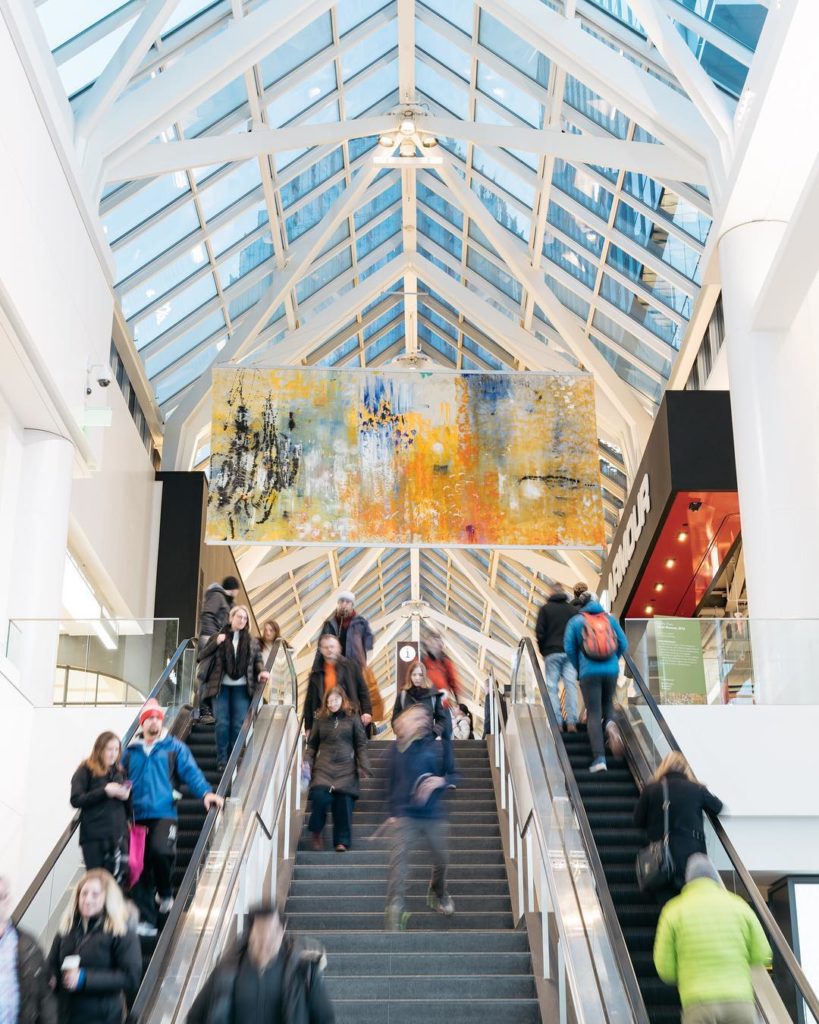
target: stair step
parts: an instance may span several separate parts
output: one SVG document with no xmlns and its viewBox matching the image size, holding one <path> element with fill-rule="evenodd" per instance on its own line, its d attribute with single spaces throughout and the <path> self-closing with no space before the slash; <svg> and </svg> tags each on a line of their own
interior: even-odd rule
<svg viewBox="0 0 819 1024">
<path fill-rule="evenodd" d="M 417 931 L 454 931 L 491 928 L 498 929 L 513 928 L 512 912 L 457 912 L 447 919 L 440 914 L 425 909 L 425 904 L 418 900 L 408 902 L 407 909 L 411 914 L 408 928 Z M 309 913 L 291 913 L 288 909 L 288 921 L 291 927 L 309 933 L 320 940 L 324 937 L 318 934 L 330 929 L 349 931 L 374 930 L 383 930 L 384 924 L 383 905 L 380 912 L 334 914 L 328 911 Z M 413 902 L 418 904 L 417 912 L 413 907 Z"/>
<path fill-rule="evenodd" d="M 496 851 L 501 849 L 501 841 L 499 837 L 487 837 L 459 836 L 450 836 L 446 845 L 448 850 L 453 851 L 459 850 L 480 851 Z M 366 843 L 366 848 L 375 851 L 390 851 L 392 844 L 391 839 L 387 837 L 380 837 L 376 839 L 362 839 L 362 845 Z M 306 836 L 300 842 L 304 844 L 304 852 L 309 852 L 307 848 L 307 841 Z"/>
<path fill-rule="evenodd" d="M 335 952 L 328 955 L 327 977 L 383 976 L 390 975 L 397 977 L 417 975 L 446 976 L 469 974 L 479 977 L 491 975 L 531 975 L 531 957 L 528 951 L 522 952 L 448 952 L 430 956 L 428 952 L 403 954 L 399 957 L 387 952 L 379 953 L 366 952 L 344 953 Z"/>
<path fill-rule="evenodd" d="M 491 883 L 502 882 L 505 887 L 507 883 L 506 870 L 502 863 L 495 865 L 484 864 L 468 865 L 451 863 L 448 872 L 448 879 L 453 882 L 457 880 L 462 882 L 472 880 L 478 884 L 482 882 Z M 352 882 L 366 880 L 381 883 L 386 881 L 389 871 L 388 858 L 384 858 L 383 864 L 351 865 L 346 861 L 346 856 L 343 872 L 343 880 Z M 329 876 L 325 865 L 302 864 L 300 854 L 293 873 L 293 882 L 324 883 L 334 884 Z M 429 867 L 424 858 L 424 863 L 417 862 L 410 867 L 409 882 L 420 881 L 427 882 L 430 874 Z M 631 878 L 635 874 L 631 870 Z"/>
<path fill-rule="evenodd" d="M 290 890 L 290 897 L 317 897 L 324 899 L 343 896 L 356 898 L 367 897 L 376 897 L 382 907 L 386 895 L 387 883 L 386 877 L 379 879 L 361 880 L 349 879 L 345 870 L 334 879 L 293 881 Z M 446 888 L 453 897 L 466 896 L 475 899 L 481 899 L 485 897 L 502 898 L 509 902 L 508 884 L 504 878 L 499 880 L 450 878 Z M 410 896 L 425 897 L 428 889 L 429 872 L 424 879 L 410 880 L 408 890 Z"/>
<path fill-rule="evenodd" d="M 476 999 L 534 999 L 536 994 L 532 975 L 481 975 L 470 973 L 452 976 L 430 975 L 424 974 L 411 976 L 403 975 L 397 978 L 369 975 L 355 977 L 327 976 L 327 987 L 332 1000 L 338 1000 L 358 998 L 362 1000 L 435 1000 L 445 1002 L 452 1000 L 469 1001 Z"/>
<path fill-rule="evenodd" d="M 584 806 L 588 814 L 603 814 L 616 813 L 628 815 L 630 825 L 637 801 L 636 797 L 623 796 L 612 794 L 602 794 L 593 796 L 582 794 Z"/>
<path fill-rule="evenodd" d="M 397 954 L 393 960 L 402 960 L 405 954 L 494 953 L 529 952 L 527 933 L 523 930 L 504 929 L 500 930 L 477 929 L 455 933 L 451 931 L 441 930 L 437 932 L 423 933 L 411 930 L 400 932 L 386 932 L 382 930 L 369 930 L 355 935 L 354 950 L 358 955 L 388 953 Z M 330 929 L 322 932 L 320 939 L 329 956 L 349 953 L 352 947 L 348 931 Z M 299 931 L 290 920 L 288 928 L 294 935 Z M 441 921 L 440 915 L 435 916 Z"/>
<path fill-rule="evenodd" d="M 286 906 L 286 913 L 295 915 L 308 914 L 321 914 L 325 916 L 356 914 L 383 914 L 386 900 L 380 895 L 359 895 L 348 893 L 346 889 L 333 895 L 325 893 L 321 895 L 289 895 Z M 508 892 L 499 896 L 489 895 L 463 895 L 456 903 L 456 913 L 477 914 L 481 912 L 492 913 L 504 913 L 510 910 L 510 900 Z M 410 897 L 407 902 L 407 908 L 410 912 L 421 911 L 425 906 L 426 889 L 423 889 L 416 898 Z"/>
<path fill-rule="evenodd" d="M 377 1001 L 339 1000 L 334 1002 L 337 1024 L 417 1024 L 421 1020 L 427 1024 L 494 1024 L 498 1021 L 508 1024 L 538 1024 L 541 1020 L 539 1005 L 536 999 L 468 999 L 468 991 L 458 998 L 451 1000 L 430 999 Z"/>
<path fill-rule="evenodd" d="M 363 849 L 353 849 L 342 855 L 331 851 L 299 850 L 296 860 L 296 865 L 326 865 L 329 877 L 334 877 L 343 857 L 344 866 L 357 865 L 389 864 L 389 843 L 380 841 L 368 841 Z M 450 871 L 456 869 L 458 865 L 494 865 L 504 865 L 503 852 L 501 846 L 477 849 L 468 844 L 450 850 Z M 429 866 L 428 855 L 419 850 L 410 854 L 410 864 L 419 863 Z"/>
</svg>

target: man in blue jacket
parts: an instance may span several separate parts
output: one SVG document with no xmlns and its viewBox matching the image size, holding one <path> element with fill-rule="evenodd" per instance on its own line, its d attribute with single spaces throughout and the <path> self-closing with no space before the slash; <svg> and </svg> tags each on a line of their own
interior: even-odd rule
<svg viewBox="0 0 819 1024">
<path fill-rule="evenodd" d="M 168 914 L 173 904 L 171 881 L 176 852 L 177 818 L 174 793 L 176 779 L 187 786 L 194 796 L 203 799 L 207 811 L 213 806 L 221 807 L 223 800 L 213 792 L 188 747 L 163 729 L 164 711 L 153 697 L 142 708 L 139 717 L 142 734 L 133 740 L 123 755 L 123 764 L 132 786 L 132 798 L 135 823 L 147 828 L 143 872 L 132 894 L 140 912 L 139 934 L 156 935 L 158 914 Z M 159 902 L 157 915 L 157 893 Z"/>
<path fill-rule="evenodd" d="M 429 713 L 424 705 L 416 704 L 401 713 L 392 724 L 396 739 L 391 757 L 389 783 L 390 824 L 393 829 L 384 930 L 393 931 L 405 928 L 408 917 L 403 911 L 409 868 L 410 853 L 419 840 L 427 846 L 432 862 L 432 873 L 427 896 L 428 907 L 450 917 L 455 909 L 453 900 L 446 890 L 446 875 L 448 864 L 447 846 L 448 830 L 441 797 L 446 788 L 455 784 L 454 776 L 444 774 L 442 745 L 433 737 Z"/>
<path fill-rule="evenodd" d="M 578 673 L 580 686 L 587 710 L 587 726 L 593 757 L 589 771 L 598 772 L 607 770 L 604 744 L 603 723 L 610 748 L 615 755 L 623 754 L 623 743 L 613 717 L 613 700 L 619 675 L 619 659 L 627 650 L 627 639 L 617 620 L 606 612 L 594 596 L 567 625 L 564 640 L 565 652 Z"/>
</svg>

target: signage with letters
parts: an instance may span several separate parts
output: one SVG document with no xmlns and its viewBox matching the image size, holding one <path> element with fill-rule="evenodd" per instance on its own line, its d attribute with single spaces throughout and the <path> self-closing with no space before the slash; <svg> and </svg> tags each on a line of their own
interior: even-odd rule
<svg viewBox="0 0 819 1024">
<path fill-rule="evenodd" d="M 645 525 L 648 513 L 651 507 L 650 484 L 649 474 L 645 473 L 641 482 L 635 503 L 632 508 L 626 525 L 625 532 L 613 561 L 607 584 L 610 602 L 614 602 L 634 553 L 637 543 Z"/>
</svg>

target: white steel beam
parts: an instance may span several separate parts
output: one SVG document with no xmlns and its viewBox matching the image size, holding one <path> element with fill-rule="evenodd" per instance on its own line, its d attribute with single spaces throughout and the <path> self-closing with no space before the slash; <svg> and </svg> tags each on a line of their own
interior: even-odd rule
<svg viewBox="0 0 819 1024">
<path fill-rule="evenodd" d="M 650 433 L 651 420 L 632 388 L 621 379 L 602 355 L 571 319 L 566 309 L 546 284 L 542 274 L 531 267 L 528 261 L 528 252 L 519 250 L 514 237 L 501 226 L 483 204 L 475 192 L 464 183 L 454 165 L 446 160 L 439 168 L 439 173 L 459 202 L 465 214 L 477 223 L 508 268 L 527 290 L 534 294 L 536 301 L 558 330 L 562 339 L 580 362 L 593 372 L 598 385 L 608 396 L 628 423 L 635 451 L 642 451 Z"/>
<path fill-rule="evenodd" d="M 819 236 L 819 157 L 817 157 L 802 193 L 779 245 L 773 257 L 770 269 L 753 314 L 754 327 L 761 331 L 787 331 L 800 310 L 819 271 L 819 248 L 816 241 Z"/>
<path fill-rule="evenodd" d="M 278 580 L 288 573 L 311 562 L 328 556 L 334 549 L 330 547 L 302 547 L 279 556 L 272 561 L 264 564 L 252 571 L 244 580 L 246 590 L 257 590 Z"/>
<path fill-rule="evenodd" d="M 122 42 L 94 83 L 91 89 L 81 98 L 76 115 L 76 135 L 79 140 L 86 140 L 91 134 L 128 84 L 173 11 L 178 4 L 178 0 L 147 0 L 139 16 L 130 29 Z"/>
<path fill-rule="evenodd" d="M 398 20 L 398 45 L 399 97 L 402 104 L 412 104 L 415 100 L 415 0 L 398 0 L 397 6 Z M 401 170 L 402 182 L 402 245 L 405 253 L 416 252 L 416 167 L 407 167 Z M 418 352 L 417 282 L 415 276 L 410 270 L 405 277 L 404 318 L 404 342 L 406 354 L 410 355 Z"/>
<path fill-rule="evenodd" d="M 713 137 L 705 121 L 693 103 L 582 29 L 579 23 L 568 20 L 537 0 L 480 0 L 480 6 L 514 32 L 534 45 L 579 80 L 610 101 L 643 126 L 655 137 L 687 153 L 707 159 L 715 152 Z"/>
<path fill-rule="evenodd" d="M 575 582 L 582 578 L 592 589 L 597 586 L 599 579 L 591 565 L 585 566 L 572 558 L 572 564 L 563 565 L 551 557 L 548 553 L 522 549 L 505 549 L 503 553 L 504 557 L 515 561 L 531 570 L 542 574 L 564 586 L 567 590 L 571 590 Z M 572 553 L 561 550 L 560 554 L 569 563 Z"/>
<path fill-rule="evenodd" d="M 89 138 L 88 157 L 92 167 L 113 155 L 119 160 L 155 137 L 179 115 L 191 110 L 239 76 L 250 66 L 260 60 L 323 14 L 332 6 L 334 0 L 308 0 L 300 5 L 283 7 L 278 4 L 263 4 L 242 19 L 231 22 L 225 30 L 183 56 L 137 90 L 121 98 L 106 114 Z"/>
<path fill-rule="evenodd" d="M 629 6 L 642 24 L 647 34 L 707 123 L 719 145 L 723 156 L 723 167 L 727 165 L 733 142 L 733 120 L 726 101 L 694 54 L 685 43 L 668 15 L 660 8 L 655 0 L 629 0 Z"/>
<path fill-rule="evenodd" d="M 463 624 L 448 614 L 440 611 L 429 605 L 427 617 L 445 626 L 457 635 L 470 640 L 478 646 L 484 646 L 502 660 L 511 663 L 513 648 Z"/>
<path fill-rule="evenodd" d="M 142 179 L 191 168 L 237 162 L 274 153 L 318 146 L 336 145 L 346 140 L 365 137 L 382 133 L 394 127 L 394 118 L 383 116 L 349 120 L 336 123 L 306 124 L 278 129 L 262 128 L 249 131 L 163 143 L 151 143 L 120 160 L 106 162 L 105 177 L 109 181 Z"/>
<path fill-rule="evenodd" d="M 477 567 L 471 562 L 467 553 L 451 547 L 447 552 L 451 559 L 453 564 L 467 580 L 477 593 L 492 609 L 506 625 L 514 635 L 519 638 L 532 634 L 518 614 L 507 601 L 494 591 L 488 584 Z"/>
</svg>

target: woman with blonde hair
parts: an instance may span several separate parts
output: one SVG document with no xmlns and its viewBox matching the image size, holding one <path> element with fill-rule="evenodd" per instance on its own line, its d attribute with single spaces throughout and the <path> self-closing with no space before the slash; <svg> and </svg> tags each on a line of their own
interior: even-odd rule
<svg viewBox="0 0 819 1024">
<path fill-rule="evenodd" d="M 669 847 L 674 869 L 673 877 L 667 885 L 654 890 L 658 900 L 662 905 L 680 892 L 685 882 L 685 872 L 688 859 L 694 853 L 707 854 L 705 839 L 703 814 L 707 810 L 719 815 L 723 803 L 703 785 L 697 781 L 689 764 L 681 752 L 672 750 L 660 763 L 651 782 L 643 789 L 634 812 L 634 825 L 645 829 L 649 843 L 662 840 L 664 836 L 664 788 L 667 792 L 669 807 Z"/>
<path fill-rule="evenodd" d="M 203 661 L 213 656 L 210 670 L 202 685 L 201 696 L 211 701 L 216 720 L 215 734 L 219 769 L 224 770 L 258 687 L 262 687 L 268 680 L 269 674 L 264 668 L 259 641 L 251 635 L 249 627 L 250 618 L 248 610 L 244 605 L 237 605 L 230 609 L 228 624 L 223 631 L 211 637 L 199 653 L 198 660 Z"/>
<path fill-rule="evenodd" d="M 103 868 L 110 872 L 118 883 L 122 885 L 128 866 L 128 823 L 131 816 L 130 786 L 121 762 L 121 745 L 119 737 L 114 732 L 106 731 L 97 736 L 90 756 L 81 763 L 72 777 L 70 799 L 71 805 L 80 811 L 79 840 L 86 869 Z"/>
<path fill-rule="evenodd" d="M 422 661 L 416 659 L 409 664 L 403 685 L 397 695 L 393 709 L 391 721 L 393 725 L 400 714 L 411 706 L 419 704 L 425 707 L 429 714 L 430 735 L 443 741 L 443 769 L 445 774 L 454 774 L 454 763 L 452 749 L 452 720 L 445 703 L 445 693 L 434 686 Z"/>
<path fill-rule="evenodd" d="M 121 1024 L 126 1006 L 136 994 L 141 978 L 142 966 L 140 945 L 136 933 L 128 928 L 128 918 L 124 898 L 112 875 L 103 869 L 93 869 L 79 880 L 59 932 L 54 939 L 49 958 L 50 973 L 58 998 L 60 1024 Z"/>
</svg>

